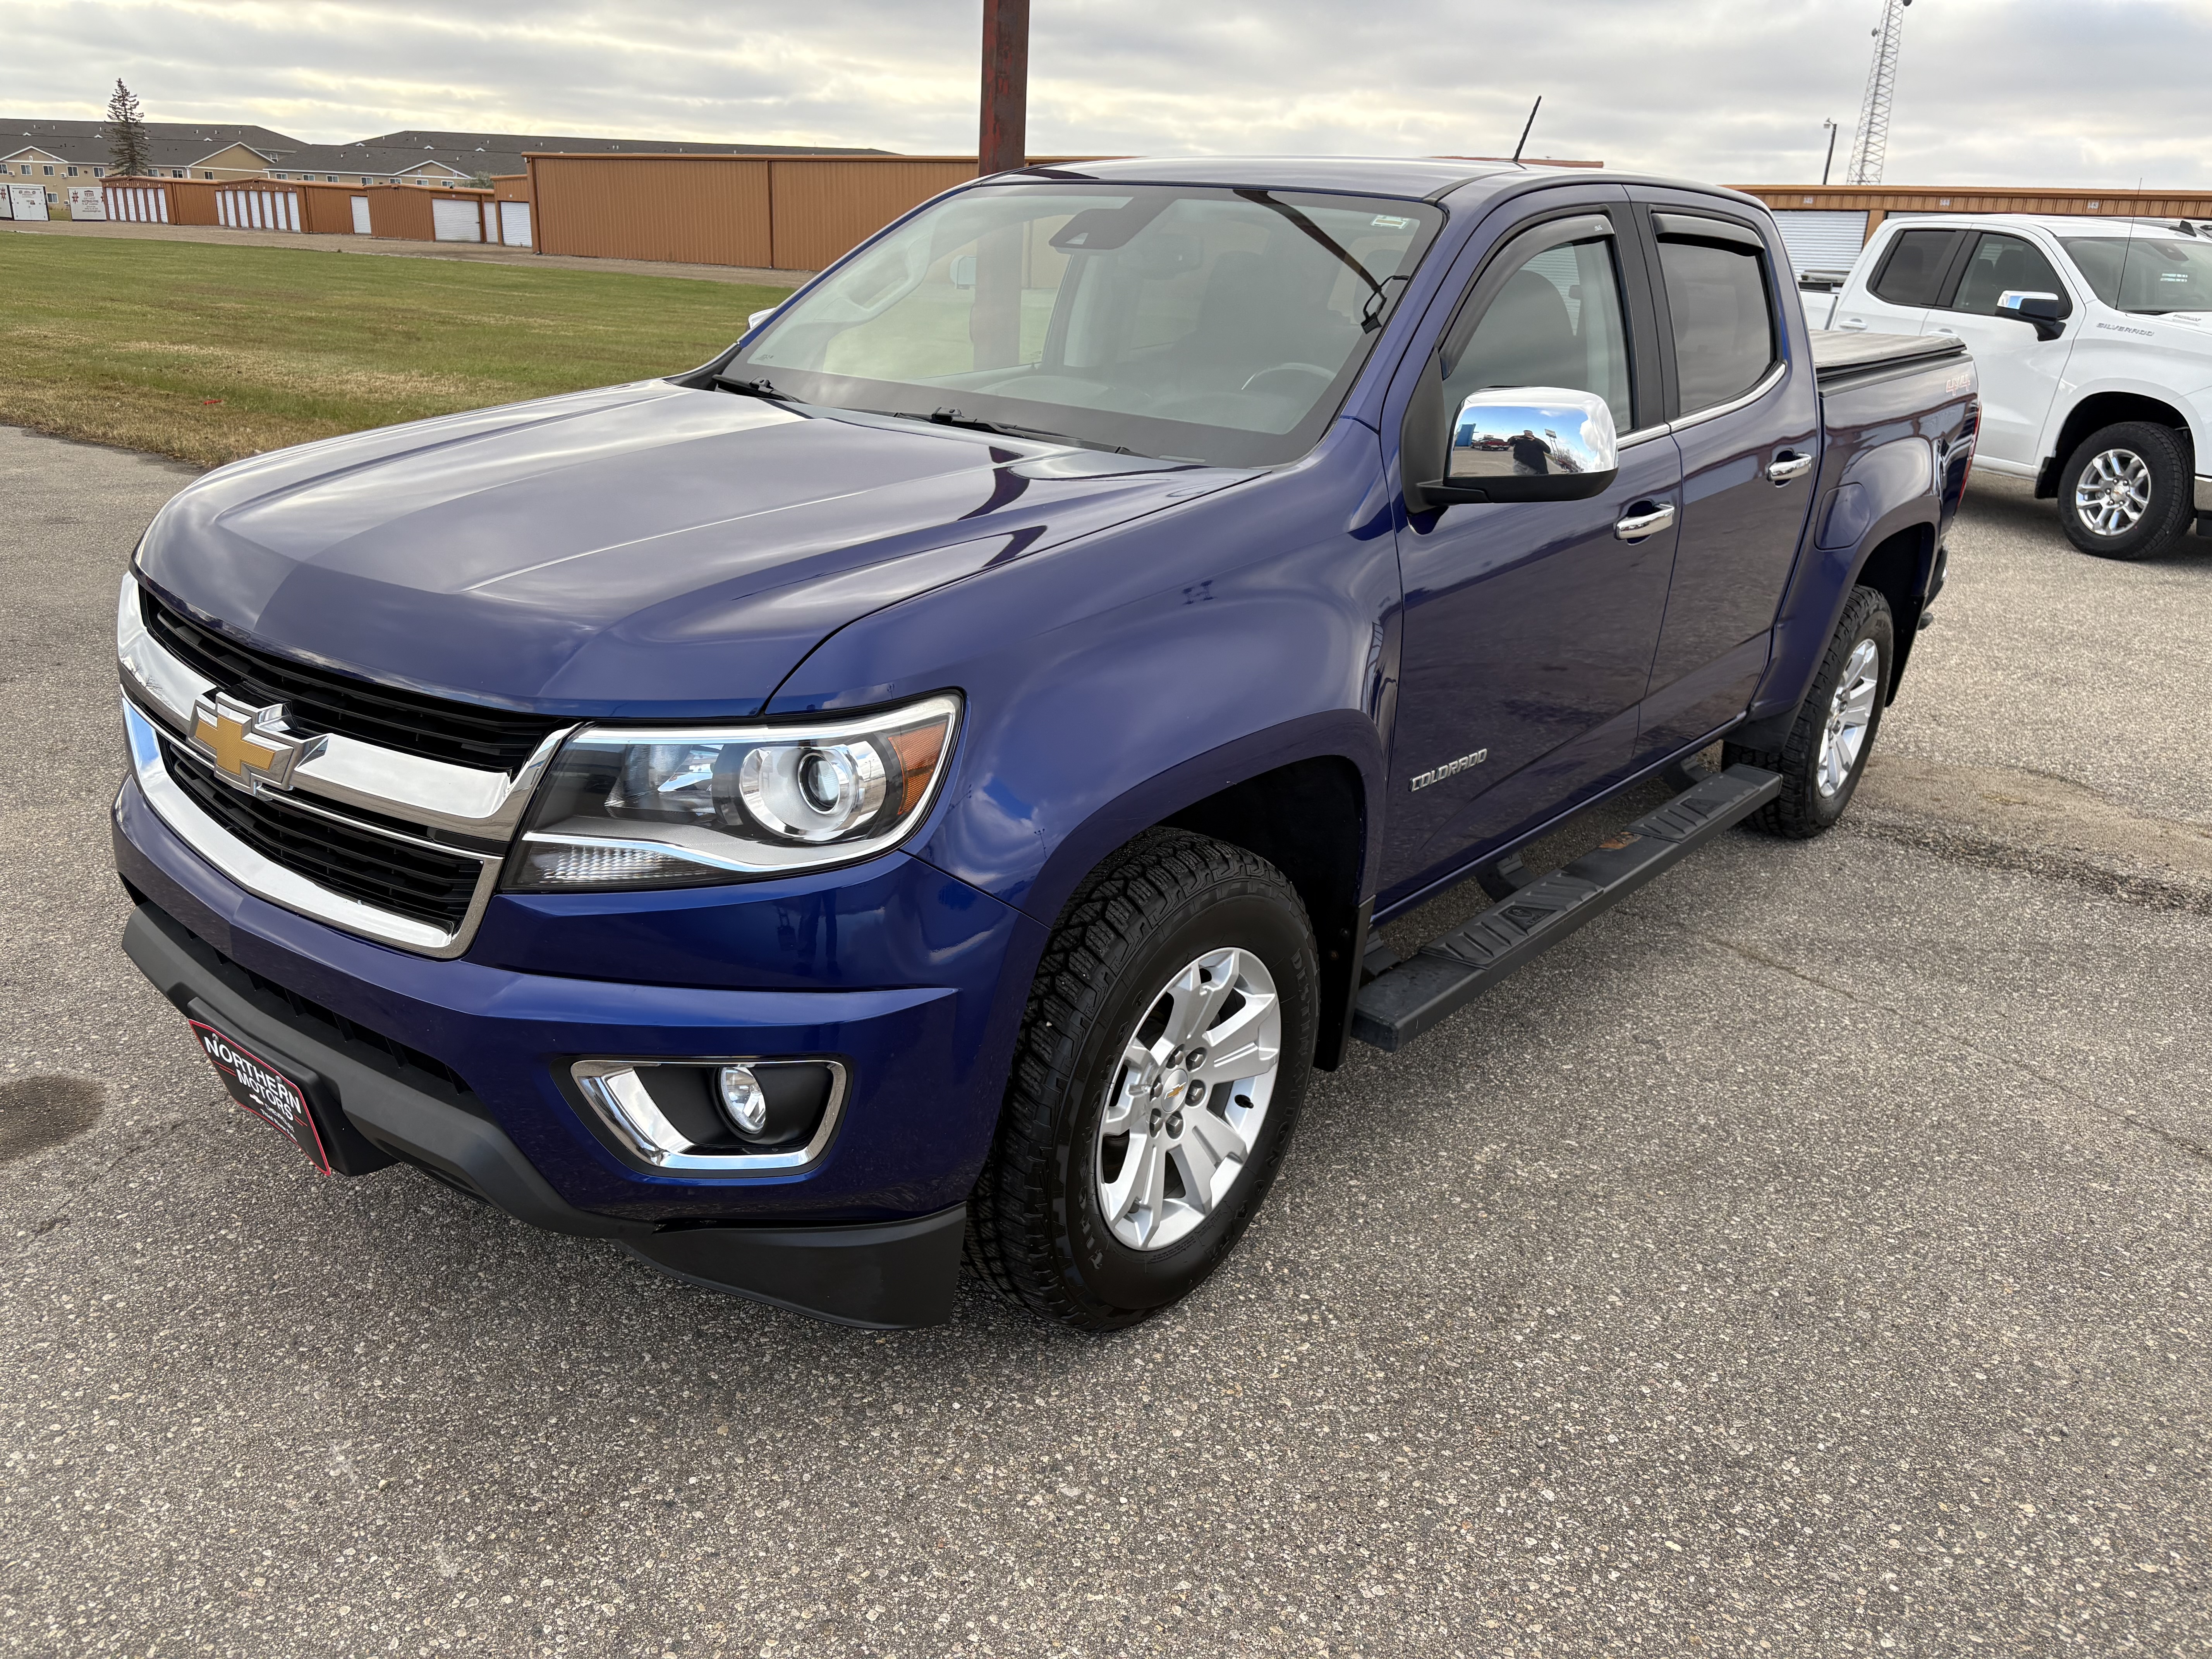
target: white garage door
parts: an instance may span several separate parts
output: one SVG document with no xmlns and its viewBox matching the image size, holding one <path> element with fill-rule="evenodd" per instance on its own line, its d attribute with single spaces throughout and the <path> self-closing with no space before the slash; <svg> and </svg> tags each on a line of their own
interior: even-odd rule
<svg viewBox="0 0 2212 1659">
<path fill-rule="evenodd" d="M 365 195 L 350 197 L 351 220 L 353 234 L 365 235 L 373 234 L 369 200 Z"/>
<path fill-rule="evenodd" d="M 480 242 L 483 239 L 481 214 L 475 201 L 440 198 L 432 201 L 434 240 L 447 241 Z"/>
<path fill-rule="evenodd" d="M 501 240 L 507 246 L 532 247 L 531 204 L 525 202 L 503 202 L 499 204 Z"/>
<path fill-rule="evenodd" d="M 1774 215 L 1796 273 L 1809 270 L 1845 270 L 1854 263 L 1865 240 L 1868 216 L 1865 211 L 1778 210 Z"/>
</svg>

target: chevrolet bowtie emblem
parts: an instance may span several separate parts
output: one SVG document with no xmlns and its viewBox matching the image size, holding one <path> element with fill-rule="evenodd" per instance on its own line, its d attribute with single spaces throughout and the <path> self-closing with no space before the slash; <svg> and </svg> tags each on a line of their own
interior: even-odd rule
<svg viewBox="0 0 2212 1659">
<path fill-rule="evenodd" d="M 283 730 L 286 708 L 280 703 L 257 708 L 220 692 L 196 701 L 191 746 L 227 780 L 250 792 L 258 784 L 289 790 L 295 766 L 321 750 L 323 738 L 302 738 Z"/>
</svg>

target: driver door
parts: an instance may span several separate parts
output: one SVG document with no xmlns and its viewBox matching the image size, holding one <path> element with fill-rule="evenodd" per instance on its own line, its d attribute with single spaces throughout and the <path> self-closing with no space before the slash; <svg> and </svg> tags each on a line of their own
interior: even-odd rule
<svg viewBox="0 0 2212 1659">
<path fill-rule="evenodd" d="M 1410 514 L 1398 538 L 1405 611 L 1383 872 L 1386 905 L 1443 878 L 1484 848 L 1510 841 L 1626 772 L 1666 605 L 1681 478 L 1678 450 L 1656 419 L 1656 375 L 1638 375 L 1633 359 L 1651 334 L 1644 269 L 1621 204 L 1554 215 L 1501 247 L 1469 280 L 1439 349 L 1446 411 L 1484 387 L 1523 386 L 1587 391 L 1606 399 L 1622 439 L 1618 478 L 1601 495 L 1582 501 L 1462 503 Z M 1671 521 L 1628 540 L 1623 521 L 1656 516 Z"/>
</svg>

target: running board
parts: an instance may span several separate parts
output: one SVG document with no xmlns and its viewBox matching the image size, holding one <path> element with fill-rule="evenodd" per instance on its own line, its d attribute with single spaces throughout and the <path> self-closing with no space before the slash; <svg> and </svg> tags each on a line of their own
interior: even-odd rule
<svg viewBox="0 0 2212 1659">
<path fill-rule="evenodd" d="M 1783 780 L 1772 772 L 1740 763 L 1717 774 L 1648 814 L 1565 867 L 1528 884 L 1462 927 L 1425 945 L 1408 960 L 1392 963 L 1386 946 L 1369 951 L 1368 967 L 1377 974 L 1362 988 L 1355 1003 L 1353 1036 L 1389 1053 L 1401 1048 L 1716 836 L 1778 796 Z"/>
</svg>

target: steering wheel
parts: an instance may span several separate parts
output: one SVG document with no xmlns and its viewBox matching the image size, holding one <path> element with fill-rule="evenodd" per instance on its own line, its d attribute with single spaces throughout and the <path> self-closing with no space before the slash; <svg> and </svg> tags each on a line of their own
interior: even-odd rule
<svg viewBox="0 0 2212 1659">
<path fill-rule="evenodd" d="M 1248 379 L 1240 389 L 1246 392 L 1275 392 L 1279 395 L 1298 395 L 1296 385 L 1272 386 L 1268 382 L 1283 376 L 1312 376 L 1322 384 L 1313 390 L 1322 389 L 1334 379 L 1334 372 L 1319 365 L 1303 362 L 1291 362 L 1275 366 L 1255 374 Z"/>
</svg>

